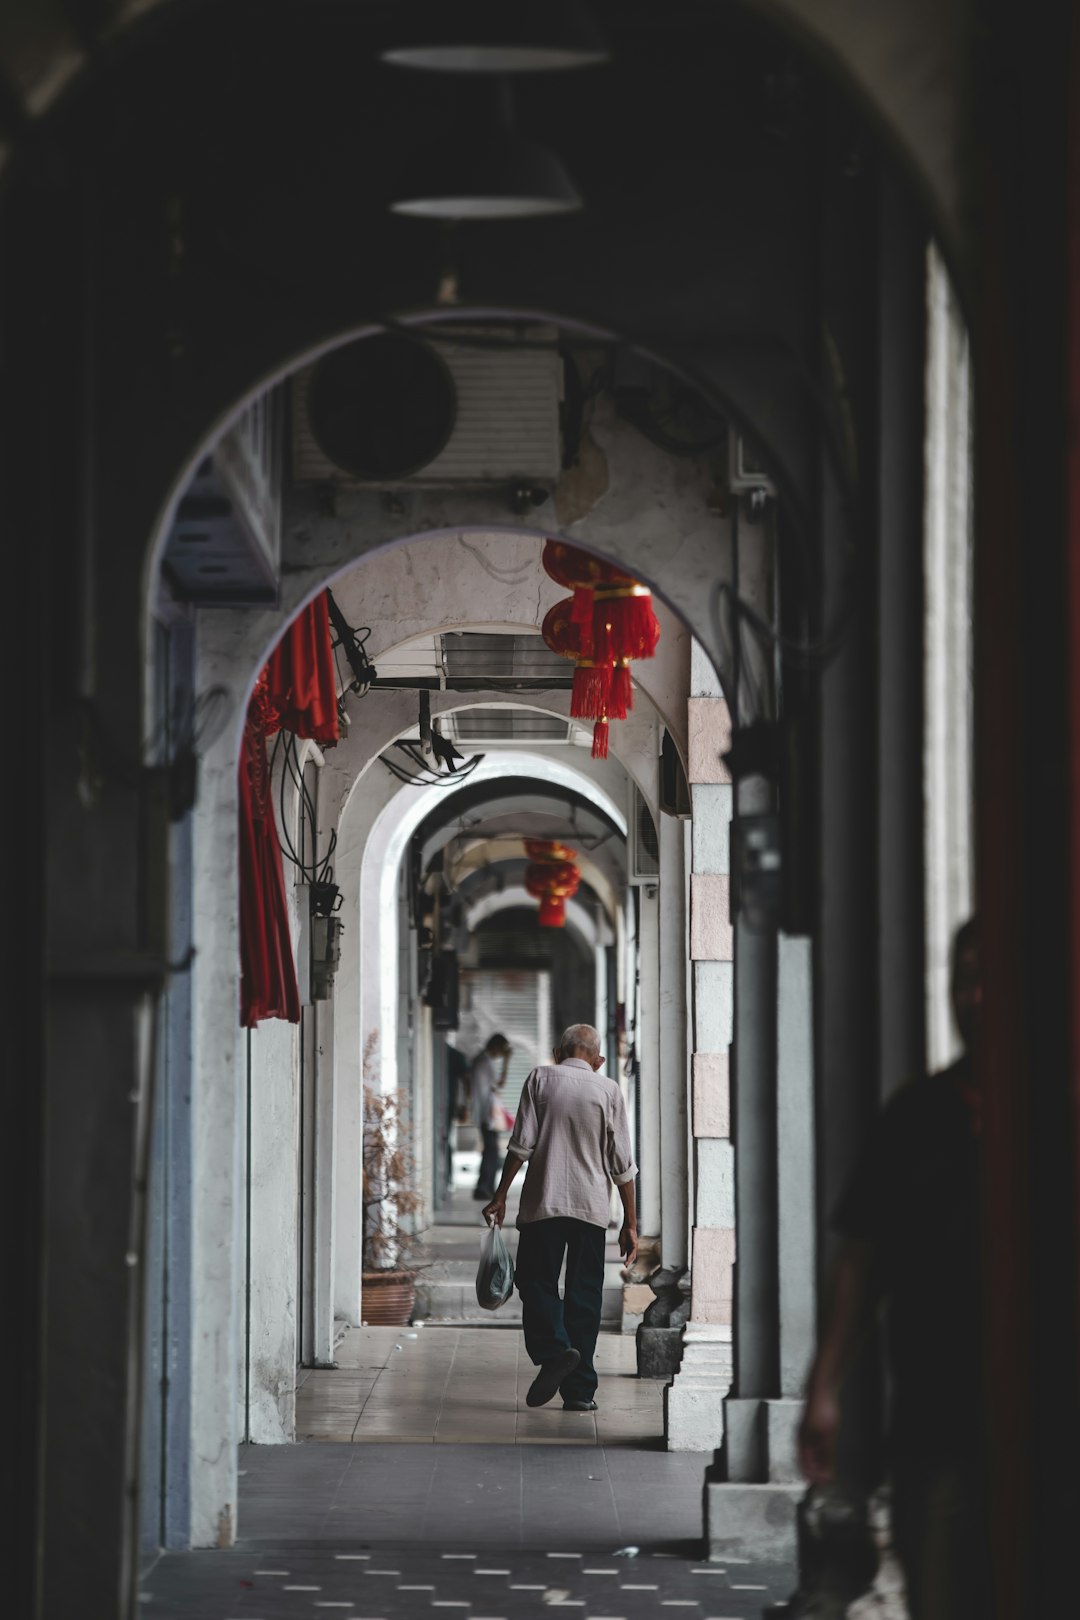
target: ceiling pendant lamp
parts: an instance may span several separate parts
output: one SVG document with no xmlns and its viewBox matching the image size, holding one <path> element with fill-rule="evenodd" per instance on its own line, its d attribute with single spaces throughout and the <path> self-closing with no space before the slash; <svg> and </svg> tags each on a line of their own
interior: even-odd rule
<svg viewBox="0 0 1080 1620">
<path fill-rule="evenodd" d="M 570 0 L 479 0 L 452 5 L 443 4 L 414 7 L 402 26 L 403 39 L 380 54 L 384 62 L 415 69 L 452 73 L 491 73 L 560 71 L 602 63 L 609 59 L 608 45 L 587 8 Z"/>
<path fill-rule="evenodd" d="M 545 146 L 524 139 L 516 130 L 510 86 L 503 80 L 471 90 L 461 126 L 413 153 L 398 177 L 389 210 L 400 215 L 447 221 L 516 219 L 570 213 L 582 208 L 582 199 L 555 153 Z"/>
</svg>

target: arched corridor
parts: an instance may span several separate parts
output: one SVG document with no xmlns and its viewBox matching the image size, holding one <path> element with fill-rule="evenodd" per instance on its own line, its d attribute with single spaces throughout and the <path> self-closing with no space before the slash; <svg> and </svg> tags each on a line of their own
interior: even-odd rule
<svg viewBox="0 0 1080 1620">
<path fill-rule="evenodd" d="M 473 1613 L 750 1614 L 793 1593 L 792 1620 L 833 1580 L 900 1619 L 923 1620 L 950 1577 L 921 1560 L 951 1489 L 927 1412 L 964 1413 L 958 1583 L 984 1614 L 1054 1614 L 1071 1588 L 1072 1453 L 1080 1436 L 1075 831 L 1077 250 L 1079 33 L 1066 7 L 1024 23 L 1006 6 L 741 0 L 426 6 L 421 0 L 48 0 L 0 20 L 0 516 L 10 577 L 4 657 L 19 775 L 5 801 L 12 967 L 2 983 L 9 1064 L 8 1302 L 20 1356 L 10 1444 L 12 1611 L 43 1620 L 148 1616 L 267 1620 L 335 1607 L 362 1620 L 455 1605 Z M 485 1209 L 534 1072 L 575 1023 L 597 1030 L 605 1097 L 629 1144 L 605 1160 L 611 1207 L 588 1282 L 600 1314 L 598 1410 L 537 1406 L 518 1296 L 483 1314 L 472 1286 Z M 956 1114 L 882 1147 L 934 1078 Z M 921 1366 L 934 1400 L 904 1404 L 905 1353 Z M 933 1342 L 959 1300 L 966 1360 Z M 400 1325 L 378 1323 L 380 1294 L 397 1294 Z M 957 1273 L 931 1310 L 921 1280 Z M 871 1539 L 896 1545 L 873 1575 Z"/>
</svg>

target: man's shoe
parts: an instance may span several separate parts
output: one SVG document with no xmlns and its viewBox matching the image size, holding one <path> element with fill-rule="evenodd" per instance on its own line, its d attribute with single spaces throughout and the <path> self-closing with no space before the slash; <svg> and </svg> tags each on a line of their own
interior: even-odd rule
<svg viewBox="0 0 1080 1620">
<path fill-rule="evenodd" d="M 489 1194 L 476 1188 L 473 1193 L 473 1199 L 479 1201 L 490 1202 L 493 1198 L 495 1194 Z"/>
<path fill-rule="evenodd" d="M 563 1410 L 574 1412 L 594 1412 L 598 1410 L 596 1401 L 563 1400 Z"/>
<path fill-rule="evenodd" d="M 543 1362 L 535 1378 L 526 1395 L 526 1404 L 530 1407 L 539 1407 L 550 1401 L 558 1391 L 561 1384 L 576 1368 L 580 1360 L 579 1351 L 568 1349 L 556 1357 Z"/>
</svg>

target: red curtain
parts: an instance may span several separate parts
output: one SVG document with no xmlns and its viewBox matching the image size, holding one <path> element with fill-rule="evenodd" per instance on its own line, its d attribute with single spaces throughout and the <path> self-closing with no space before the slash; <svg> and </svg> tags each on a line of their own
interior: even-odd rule
<svg viewBox="0 0 1080 1620">
<path fill-rule="evenodd" d="M 272 799 L 266 738 L 282 728 L 328 744 L 338 741 L 337 690 L 326 597 L 324 592 L 288 627 L 260 676 L 248 707 L 239 771 L 240 942 L 241 948 L 241 1025 L 251 1028 L 267 1017 L 299 1022 L 300 1004 L 289 925 L 282 860 Z"/>
<path fill-rule="evenodd" d="M 290 625 L 270 656 L 265 671 L 270 702 L 276 710 L 279 724 L 302 738 L 331 743 L 338 741 L 337 686 L 326 592 L 322 592 Z"/>
</svg>

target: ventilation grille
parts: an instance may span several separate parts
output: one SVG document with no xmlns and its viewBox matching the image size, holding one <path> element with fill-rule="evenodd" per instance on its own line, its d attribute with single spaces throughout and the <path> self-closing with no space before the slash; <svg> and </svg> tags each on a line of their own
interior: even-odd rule
<svg viewBox="0 0 1080 1620">
<path fill-rule="evenodd" d="M 392 488 L 407 484 L 433 487 L 472 486 L 533 481 L 549 486 L 557 480 L 561 463 L 559 409 L 562 397 L 562 365 L 555 328 L 533 327 L 520 331 L 521 347 L 470 346 L 428 339 L 447 362 L 457 393 L 456 425 L 443 452 L 411 478 L 364 485 L 333 464 L 318 447 L 308 419 L 307 395 L 314 366 L 301 369 L 292 379 L 292 468 L 296 483 L 331 482 L 340 486 Z M 459 338 L 477 338 L 491 346 L 499 337 L 492 328 L 458 330 Z"/>
<path fill-rule="evenodd" d="M 636 787 L 631 787 L 630 836 L 628 843 L 628 881 L 633 884 L 657 883 L 660 869 L 657 829 L 647 802 Z"/>
<path fill-rule="evenodd" d="M 547 681 L 564 685 L 572 678 L 572 667 L 567 660 L 550 650 L 539 635 L 484 634 L 464 632 L 447 634 L 442 637 L 443 661 L 448 687 L 462 680 L 475 681 L 483 679 L 500 683 Z"/>
<path fill-rule="evenodd" d="M 439 727 L 457 742 L 481 745 L 495 742 L 564 743 L 571 741 L 570 732 L 580 729 L 565 719 L 522 709 L 492 707 L 460 711 L 442 719 Z"/>
</svg>

